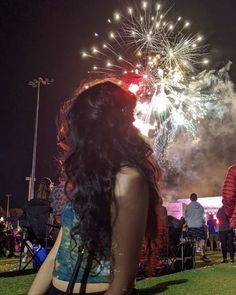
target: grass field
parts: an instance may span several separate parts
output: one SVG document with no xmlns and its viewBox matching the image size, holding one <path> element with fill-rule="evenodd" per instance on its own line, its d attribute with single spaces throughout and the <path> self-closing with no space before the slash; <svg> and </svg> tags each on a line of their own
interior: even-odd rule
<svg viewBox="0 0 236 295">
<path fill-rule="evenodd" d="M 232 265 L 228 263 L 226 264 L 220 264 L 221 258 L 221 253 L 209 252 L 208 256 L 212 260 L 209 263 L 201 262 L 197 256 L 197 267 L 198 268 L 170 274 L 148 279 L 141 280 L 137 282 L 137 287 L 139 291 L 140 295 L 170 294 L 177 295 L 232 295 L 236 295 L 236 264 Z M 27 294 L 27 291 L 34 277 L 34 273 L 30 275 L 7 277 L 0 277 L 0 295 L 22 295 Z"/>
<path fill-rule="evenodd" d="M 137 284 L 140 294 L 145 295 L 165 294 L 182 295 L 226 295 L 236 295 L 236 267 L 229 264 L 215 265 L 198 269 L 192 270 L 186 270 L 186 271 L 158 277 L 158 278 L 147 279 L 139 282 Z"/>
</svg>

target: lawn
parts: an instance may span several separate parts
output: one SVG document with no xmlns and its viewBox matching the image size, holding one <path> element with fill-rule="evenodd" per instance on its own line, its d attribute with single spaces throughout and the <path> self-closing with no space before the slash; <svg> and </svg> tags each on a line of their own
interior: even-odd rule
<svg viewBox="0 0 236 295">
<path fill-rule="evenodd" d="M 236 266 L 228 264 L 217 264 L 219 265 L 214 265 L 197 269 L 180 272 L 141 281 L 137 283 L 137 287 L 142 295 L 168 294 L 179 295 L 223 295 L 236 295 L 236 280 L 235 282 L 236 274 Z"/>
<path fill-rule="evenodd" d="M 197 256 L 197 268 L 193 269 L 161 276 L 149 279 L 141 280 L 137 282 L 137 287 L 141 295 L 169 294 L 178 295 L 200 295 L 206 295 L 210 294 L 215 295 L 236 295 L 236 264 L 232 265 L 228 263 L 226 264 L 220 264 L 221 257 L 220 253 L 211 253 L 209 253 L 210 263 L 201 262 Z M 8 277 L 0 277 L 0 295 L 20 295 L 27 294 L 27 291 L 34 277 L 34 274 L 29 275 Z"/>
</svg>

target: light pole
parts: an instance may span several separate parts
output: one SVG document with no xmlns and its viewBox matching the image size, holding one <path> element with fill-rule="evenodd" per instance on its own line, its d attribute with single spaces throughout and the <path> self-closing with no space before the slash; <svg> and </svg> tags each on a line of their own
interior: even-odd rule
<svg viewBox="0 0 236 295">
<path fill-rule="evenodd" d="M 29 182 L 28 185 L 28 201 L 30 201 L 31 187 L 31 180 L 32 180 L 30 176 L 28 176 L 24 179 Z"/>
<path fill-rule="evenodd" d="M 9 206 L 9 200 L 11 196 L 11 194 L 6 194 L 7 200 L 7 207 L 6 218 L 7 220 L 6 223 L 8 227 L 8 218 L 10 217 Z"/>
<path fill-rule="evenodd" d="M 36 161 L 37 143 L 38 127 L 39 107 L 40 93 L 40 89 L 41 85 L 45 85 L 44 86 L 48 85 L 54 81 L 53 79 L 38 77 L 38 78 L 28 82 L 28 85 L 32 86 L 33 88 L 37 88 L 37 101 L 36 110 L 35 121 L 34 138 L 33 147 L 32 164 L 31 177 L 30 175 L 31 180 L 29 182 L 29 190 L 30 192 L 28 197 L 28 201 L 34 198 L 34 189 L 35 177 Z"/>
</svg>

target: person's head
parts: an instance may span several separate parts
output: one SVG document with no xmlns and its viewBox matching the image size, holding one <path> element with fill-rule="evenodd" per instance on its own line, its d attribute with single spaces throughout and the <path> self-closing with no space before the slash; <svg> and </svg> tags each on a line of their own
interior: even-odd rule
<svg viewBox="0 0 236 295">
<path fill-rule="evenodd" d="M 131 93 L 123 89 L 114 83 L 107 81 L 105 82 L 96 84 L 88 89 L 83 91 L 66 105 L 66 117 L 63 125 L 60 125 L 59 134 L 59 142 L 60 146 L 63 146 L 63 149 L 70 148 L 70 151 L 79 149 L 81 153 L 92 151 L 95 153 L 99 152 L 102 156 L 106 154 L 107 156 L 115 158 L 115 150 L 119 150 L 124 147 L 120 143 L 124 142 L 128 138 L 135 133 L 136 137 L 139 134 L 132 124 L 134 120 L 133 113 L 136 102 L 136 97 Z M 67 142 L 61 139 L 66 136 Z M 94 144 L 98 145 L 95 148 Z"/>
<path fill-rule="evenodd" d="M 50 191 L 52 190 L 53 184 L 53 183 L 50 178 L 46 177 L 43 177 L 40 182 L 40 183 L 36 192 L 36 198 L 43 199 L 48 199 Z"/>
<path fill-rule="evenodd" d="M 72 198 L 72 203 L 76 212 L 80 216 L 80 220 L 86 220 L 86 222 L 82 222 L 72 231 L 72 235 L 75 233 L 79 233 L 84 244 L 90 250 L 97 251 L 99 257 L 104 253 L 104 248 L 111 236 L 111 224 L 110 213 L 111 203 L 115 201 L 113 193 L 115 184 L 116 175 L 122 166 L 131 166 L 139 168 L 147 178 L 154 198 L 158 198 L 158 193 L 156 183 L 156 166 L 150 162 L 149 157 L 152 153 L 150 146 L 143 140 L 138 131 L 133 125 L 134 118 L 133 113 L 136 103 L 136 98 L 132 93 L 109 81 L 105 81 L 92 86 L 82 92 L 72 100 L 66 103 L 61 112 L 61 116 L 59 121 L 58 146 L 62 152 L 61 159 L 67 179 L 65 187 L 66 194 Z M 94 244 L 96 249 L 92 249 Z"/>
<path fill-rule="evenodd" d="M 197 194 L 195 193 L 191 193 L 190 196 L 190 200 L 193 201 L 197 201 L 198 197 L 197 199 Z"/>
<path fill-rule="evenodd" d="M 186 222 L 184 215 L 183 217 L 182 215 L 180 219 L 183 224 Z"/>
<path fill-rule="evenodd" d="M 212 213 L 210 214 L 209 214 L 208 218 L 209 220 L 213 220 L 214 219 L 214 215 Z"/>
</svg>

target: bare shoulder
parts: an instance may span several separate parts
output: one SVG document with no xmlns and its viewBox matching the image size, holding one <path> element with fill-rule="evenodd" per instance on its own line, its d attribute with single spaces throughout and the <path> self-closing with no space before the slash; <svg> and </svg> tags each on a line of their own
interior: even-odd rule
<svg viewBox="0 0 236 295">
<path fill-rule="evenodd" d="M 117 173 L 116 178 L 115 193 L 117 197 L 127 196 L 132 197 L 133 195 L 142 194 L 146 194 L 148 189 L 148 185 L 145 177 L 140 170 L 134 167 L 130 167 L 126 166 L 121 168 L 121 170 Z"/>
<path fill-rule="evenodd" d="M 146 180 L 142 172 L 138 169 L 134 167 L 133 167 L 126 166 L 122 167 L 118 173 L 117 172 L 116 178 L 118 181 L 127 182 L 146 182 Z"/>
</svg>

